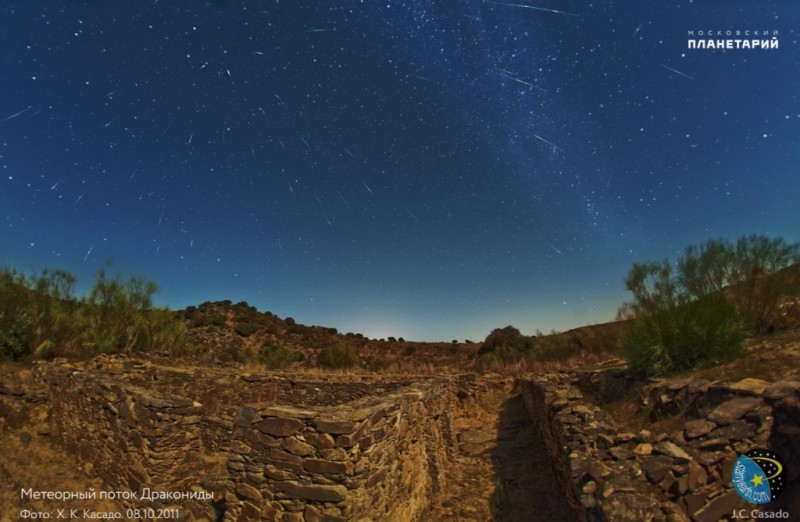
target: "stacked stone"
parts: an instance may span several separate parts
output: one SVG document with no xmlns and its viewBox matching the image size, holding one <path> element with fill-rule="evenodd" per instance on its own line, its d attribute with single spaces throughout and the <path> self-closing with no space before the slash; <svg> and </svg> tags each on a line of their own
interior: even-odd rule
<svg viewBox="0 0 800 522">
<path fill-rule="evenodd" d="M 447 458 L 440 425 L 446 418 L 447 397 L 442 384 L 409 389 L 384 396 L 378 400 L 368 398 L 335 407 L 300 408 L 286 405 L 254 404 L 243 406 L 234 419 L 235 430 L 227 465 L 234 487 L 226 495 L 226 520 L 334 521 L 355 520 L 412 520 L 428 506 L 430 493 L 443 482 L 443 460 Z"/>
<path fill-rule="evenodd" d="M 753 510 L 731 487 L 731 469 L 739 453 L 758 447 L 771 448 L 791 459 L 797 459 L 800 416 L 800 383 L 788 381 L 772 384 L 748 378 L 730 386 L 702 381 L 665 382 L 650 389 L 651 405 L 658 411 L 696 411 L 698 416 L 686 421 L 681 430 L 668 434 L 656 434 L 643 430 L 638 433 L 617 432 L 611 418 L 596 406 L 585 400 L 576 385 L 581 378 L 573 374 L 552 374 L 527 380 L 521 383 L 527 407 L 533 419 L 542 424 L 549 452 L 578 518 L 582 520 L 633 521 L 637 520 L 714 522 L 740 509 Z M 786 466 L 790 469 L 800 464 L 793 461 Z"/>
<path fill-rule="evenodd" d="M 128 383 L 107 379 L 108 368 L 98 371 L 85 371 L 66 365 L 53 368 L 44 376 L 50 387 L 51 415 L 58 428 L 58 432 L 67 449 L 79 456 L 86 471 L 103 479 L 103 490 L 129 492 L 137 496 L 123 503 L 132 508 L 153 507 L 180 507 L 183 513 L 196 519 L 213 517 L 213 507 L 207 502 L 187 500 L 174 504 L 170 502 L 148 502 L 140 498 L 143 491 L 188 492 L 197 491 L 206 476 L 217 476 L 224 471 L 224 461 L 215 467 L 208 462 L 209 449 L 203 446 L 201 434 L 216 428 L 203 421 L 201 404 L 191 400 L 163 394 Z"/>
</svg>

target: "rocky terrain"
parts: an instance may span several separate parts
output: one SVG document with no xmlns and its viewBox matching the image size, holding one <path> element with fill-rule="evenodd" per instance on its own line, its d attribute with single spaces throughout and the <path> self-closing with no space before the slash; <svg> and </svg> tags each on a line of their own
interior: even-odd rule
<svg viewBox="0 0 800 522">
<path fill-rule="evenodd" d="M 224 366 L 195 366 L 117 356 L 103 356 L 84 363 L 59 360 L 31 365 L 5 363 L 0 374 L 0 461 L 2 520 L 18 520 L 23 510 L 56 515 L 58 509 L 88 509 L 92 513 L 138 514 L 141 520 L 155 519 L 149 507 L 183 520 L 452 520 L 687 520 L 707 522 L 728 518 L 738 509 L 752 510 L 731 488 L 730 467 L 739 453 L 754 447 L 769 447 L 784 457 L 790 485 L 770 510 L 799 513 L 797 482 L 800 461 L 800 333 L 792 331 L 751 342 L 746 356 L 717 368 L 646 381 L 632 380 L 618 362 L 534 373 L 476 373 L 469 367 L 434 374 L 280 373 Z M 185 493 L 184 498 L 55 500 L 21 495 L 21 491 L 140 492 L 144 490 Z"/>
</svg>

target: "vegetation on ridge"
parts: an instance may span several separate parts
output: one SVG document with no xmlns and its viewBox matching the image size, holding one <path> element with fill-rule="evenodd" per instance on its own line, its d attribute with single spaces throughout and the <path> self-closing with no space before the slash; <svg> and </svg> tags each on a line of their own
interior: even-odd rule
<svg viewBox="0 0 800 522">
<path fill-rule="evenodd" d="M 783 299 L 797 294 L 800 290 L 797 264 L 800 260 L 800 245 L 787 243 L 783 240 L 754 235 L 739 238 L 735 244 L 722 239 L 710 240 L 700 246 L 689 246 L 674 266 L 666 260 L 659 262 L 635 263 L 625 279 L 626 288 L 633 294 L 633 301 L 621 306 L 618 316 L 633 320 L 622 337 L 621 353 L 628 359 L 632 372 L 642 375 L 656 375 L 718 364 L 742 354 L 746 334 L 761 334 L 790 326 L 791 318 L 781 308 Z"/>
<path fill-rule="evenodd" d="M 154 283 L 136 275 L 124 281 L 118 276 L 110 277 L 105 268 L 98 271 L 95 281 L 88 295 L 80 298 L 73 296 L 76 277 L 62 270 L 45 270 L 37 275 L 29 276 L 6 268 L 0 271 L 0 358 L 16 360 L 30 355 L 40 358 L 60 356 L 85 357 L 103 353 L 126 353 L 164 350 L 179 351 L 185 346 L 185 323 L 176 320 L 171 311 L 153 306 L 152 297 L 158 288 Z"/>
<path fill-rule="evenodd" d="M 127 279 L 109 275 L 106 266 L 99 271 L 87 296 L 74 297 L 75 277 L 62 270 L 46 270 L 31 277 L 7 268 L 0 271 L 0 359 L 49 358 L 58 356 L 85 358 L 104 353 L 155 354 L 239 365 L 252 364 L 275 370 L 302 367 L 410 371 L 447 367 L 463 368 L 474 365 L 479 369 L 513 371 L 535 370 L 547 366 L 579 365 L 625 355 L 633 372 L 646 377 L 716 364 L 742 353 L 744 337 L 800 325 L 800 245 L 761 236 L 747 236 L 734 243 L 715 239 L 698 246 L 690 246 L 676 263 L 662 262 L 634 263 L 624 282 L 634 299 L 620 308 L 618 322 L 583 327 L 565 332 L 526 336 L 511 325 L 493 330 L 479 347 L 472 343 L 416 343 L 390 337 L 386 341 L 369 339 L 358 333 L 341 334 L 334 328 L 302 325 L 289 316 L 283 319 L 269 312 L 260 312 L 245 302 L 207 302 L 175 312 L 152 305 L 157 284 L 136 275 Z"/>
</svg>

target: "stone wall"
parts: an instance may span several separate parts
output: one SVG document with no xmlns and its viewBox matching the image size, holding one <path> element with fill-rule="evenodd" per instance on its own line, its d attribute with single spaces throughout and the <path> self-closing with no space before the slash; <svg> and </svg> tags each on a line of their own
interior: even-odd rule
<svg viewBox="0 0 800 522">
<path fill-rule="evenodd" d="M 445 441 L 442 434 L 451 431 L 443 425 L 448 422 L 449 390 L 446 382 L 431 382 L 406 388 L 378 397 L 368 397 L 335 407 L 299 407 L 259 404 L 245 405 L 234 420 L 236 426 L 228 466 L 235 487 L 225 498 L 230 509 L 225 518 L 233 520 L 238 514 L 253 520 L 313 521 L 378 520 L 415 521 L 427 506 L 432 494 L 445 485 L 444 468 L 453 447 L 452 441 Z"/>
<path fill-rule="evenodd" d="M 553 374 L 522 379 L 519 383 L 530 415 L 543 427 L 552 460 L 559 473 L 569 501 L 576 510 L 576 519 L 590 521 L 636 521 L 640 520 L 713 522 L 730 516 L 735 509 L 745 509 L 748 514 L 755 507 L 740 498 L 732 488 L 731 469 L 739 453 L 758 447 L 773 449 L 787 464 L 789 483 L 795 483 L 800 471 L 800 383 L 787 381 L 772 383 L 749 379 L 730 384 L 695 380 L 654 382 L 643 390 L 642 409 L 650 414 L 652 420 L 670 418 L 675 428 L 668 433 L 620 432 L 611 417 L 583 396 L 581 387 L 604 399 L 618 397 L 625 374 L 612 371 L 596 373 Z M 788 490 L 770 509 L 778 509 L 798 493 Z"/>
<path fill-rule="evenodd" d="M 353 383 L 331 379 L 303 381 L 200 370 L 191 371 L 168 369 L 120 357 L 104 357 L 80 368 L 66 363 L 40 364 L 38 374 L 48 388 L 52 419 L 65 446 L 80 457 L 87 472 L 102 477 L 108 490 L 140 492 L 145 488 L 169 492 L 212 492 L 214 501 L 185 500 L 130 504 L 139 507 L 180 507 L 186 520 L 279 520 L 283 521 L 390 520 L 417 520 L 437 490 L 445 486 L 445 467 L 454 450 L 448 405 L 455 395 L 451 379 L 430 379 L 421 381 L 366 379 Z"/>
</svg>

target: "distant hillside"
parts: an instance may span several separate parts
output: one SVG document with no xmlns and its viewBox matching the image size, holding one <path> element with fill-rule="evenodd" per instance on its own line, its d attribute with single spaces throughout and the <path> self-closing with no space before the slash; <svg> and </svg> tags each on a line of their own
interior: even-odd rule
<svg viewBox="0 0 800 522">
<path fill-rule="evenodd" d="M 291 317 L 282 318 L 270 312 L 260 312 L 246 302 L 234 303 L 224 300 L 189 307 L 175 313 L 187 321 L 190 352 L 199 357 L 206 357 L 232 362 L 263 362 L 275 368 L 294 366 L 310 367 L 325 366 L 325 361 L 320 363 L 320 353 L 326 350 L 337 350 L 342 353 L 350 353 L 355 359 L 353 364 L 367 369 L 382 370 L 393 365 L 407 367 L 416 365 L 431 366 L 463 366 L 472 362 L 479 345 L 469 342 L 435 343 L 406 341 L 402 338 L 370 339 L 359 333 L 339 333 L 335 327 L 309 326 L 298 323 Z"/>
</svg>

